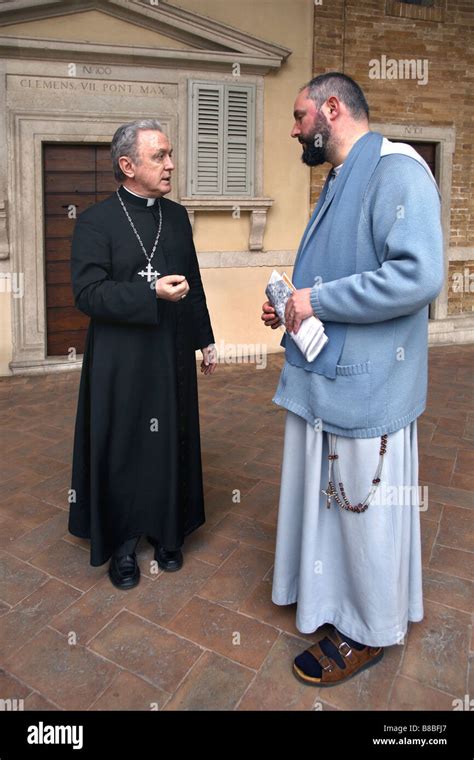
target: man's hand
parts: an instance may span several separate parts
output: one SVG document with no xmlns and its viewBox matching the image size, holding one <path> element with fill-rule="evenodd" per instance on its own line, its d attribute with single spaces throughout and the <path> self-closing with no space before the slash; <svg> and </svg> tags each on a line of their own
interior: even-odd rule
<svg viewBox="0 0 474 760">
<path fill-rule="evenodd" d="M 266 301 L 262 307 L 262 313 L 261 318 L 264 322 L 265 326 L 269 326 L 273 329 L 280 327 L 281 322 L 279 318 L 276 314 L 274 308 L 270 302 Z"/>
<path fill-rule="evenodd" d="M 175 302 L 186 296 L 190 288 L 185 276 L 174 274 L 164 276 L 156 280 L 155 290 L 158 298 Z"/>
<path fill-rule="evenodd" d="M 287 301 L 285 312 L 285 322 L 287 331 L 297 333 L 303 320 L 314 315 L 311 304 L 310 299 L 311 288 L 303 288 L 305 289 L 295 290 Z"/>
<path fill-rule="evenodd" d="M 216 349 L 214 344 L 210 344 L 210 345 L 201 349 L 203 356 L 203 360 L 201 363 L 201 372 L 205 374 L 212 374 L 215 370 L 217 366 L 217 356 Z"/>
</svg>

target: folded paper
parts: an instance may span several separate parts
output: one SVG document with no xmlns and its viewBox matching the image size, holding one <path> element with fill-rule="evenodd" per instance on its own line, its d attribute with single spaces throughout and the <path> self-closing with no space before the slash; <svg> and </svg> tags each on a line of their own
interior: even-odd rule
<svg viewBox="0 0 474 760">
<path fill-rule="evenodd" d="M 311 316 L 303 320 L 297 333 L 287 331 L 307 361 L 311 362 L 317 357 L 328 341 L 322 322 L 316 316 Z M 273 270 L 267 286 L 265 292 L 267 296 L 282 324 L 285 325 L 285 310 L 288 299 L 295 289 L 291 281 L 285 273 L 281 274 Z"/>
</svg>

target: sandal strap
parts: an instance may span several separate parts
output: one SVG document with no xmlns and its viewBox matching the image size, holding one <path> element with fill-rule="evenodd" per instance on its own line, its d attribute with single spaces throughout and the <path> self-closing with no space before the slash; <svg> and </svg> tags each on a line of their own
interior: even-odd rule
<svg viewBox="0 0 474 760">
<path fill-rule="evenodd" d="M 319 663 L 322 669 L 331 672 L 336 668 L 342 674 L 346 668 L 342 668 L 336 658 L 325 652 L 320 645 L 323 640 L 330 642 L 340 655 L 343 661 L 348 661 L 350 665 L 356 665 L 359 658 L 353 658 L 352 653 L 357 650 L 352 650 L 346 642 L 334 640 L 331 636 L 327 635 L 314 644 L 307 650 Z"/>
<path fill-rule="evenodd" d="M 355 655 L 357 660 L 365 659 L 364 652 L 368 650 L 369 655 L 373 656 L 379 653 L 384 648 L 379 646 L 365 646 L 364 649 L 360 650 L 350 646 L 340 635 L 336 628 L 334 630 L 333 634 L 335 642 L 338 641 L 338 648 L 342 656 L 346 657 L 350 656 L 349 651 L 354 655 Z M 329 634 L 329 638 L 331 639 L 331 634 Z M 343 649 L 344 649 L 346 653 L 345 655 Z"/>
<path fill-rule="evenodd" d="M 381 652 L 383 648 L 366 646 L 363 650 L 358 650 L 353 647 L 339 635 L 338 631 L 335 628 L 334 631 L 325 636 L 306 650 L 317 660 L 323 670 L 322 674 L 321 681 L 327 683 L 329 682 L 334 683 L 346 679 L 354 671 L 358 670 L 359 666 L 365 663 Z M 320 645 L 323 640 L 331 643 L 340 656 L 346 667 L 342 669 L 335 657 L 327 654 Z"/>
<path fill-rule="evenodd" d="M 358 665 L 360 661 L 365 660 L 367 652 L 367 647 L 361 650 L 351 647 L 345 639 L 341 637 L 338 631 L 334 628 L 332 632 L 328 634 L 328 637 L 336 647 L 343 658 L 352 665 Z M 369 648 L 370 651 L 373 648 Z"/>
<path fill-rule="evenodd" d="M 319 642 L 317 642 L 305 651 L 309 652 L 314 658 L 315 658 L 320 665 L 323 671 L 331 672 L 336 667 L 341 670 L 337 662 L 332 658 L 327 655 L 322 649 Z"/>
</svg>

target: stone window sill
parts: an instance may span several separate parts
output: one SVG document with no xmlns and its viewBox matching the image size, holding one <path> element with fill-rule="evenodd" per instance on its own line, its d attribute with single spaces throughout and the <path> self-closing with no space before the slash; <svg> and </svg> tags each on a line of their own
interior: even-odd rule
<svg viewBox="0 0 474 760">
<path fill-rule="evenodd" d="M 261 251 L 263 248 L 263 239 L 266 225 L 267 213 L 268 209 L 273 205 L 273 199 L 265 197 L 254 197 L 248 198 L 237 197 L 207 196 L 198 198 L 192 197 L 185 197 L 181 198 L 181 202 L 187 210 L 192 228 L 194 225 L 195 212 L 204 211 L 222 211 L 238 215 L 234 218 L 239 218 L 241 212 L 250 212 L 251 216 L 250 224 L 249 247 L 249 251 Z"/>
</svg>

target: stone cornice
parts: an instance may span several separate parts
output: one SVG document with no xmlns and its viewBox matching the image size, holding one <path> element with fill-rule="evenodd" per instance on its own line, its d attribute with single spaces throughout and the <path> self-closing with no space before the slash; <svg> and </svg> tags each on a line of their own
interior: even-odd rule
<svg viewBox="0 0 474 760">
<path fill-rule="evenodd" d="M 235 62 L 261 73 L 280 67 L 291 53 L 289 49 L 260 39 L 218 21 L 161 1 L 156 6 L 136 0 L 40 0 L 13 0 L 7 5 L 0 9 L 0 27 L 12 24 L 49 18 L 96 10 L 128 22 L 151 30 L 191 46 L 194 50 L 171 50 L 157 51 L 150 48 L 135 47 L 127 54 L 134 56 L 139 64 L 163 52 L 168 61 L 174 53 L 176 65 L 182 60 L 199 61 L 221 65 Z M 126 46 L 79 43 L 62 43 L 57 40 L 39 40 L 40 44 L 47 43 L 46 50 L 50 58 L 54 54 L 61 56 L 65 46 L 80 46 L 77 52 L 93 54 L 96 47 L 99 55 L 119 55 L 123 57 L 131 49 Z M 17 40 L 23 52 L 30 58 L 35 49 L 34 40 L 21 39 Z M 11 37 L 11 48 L 7 48 L 6 41 L 2 45 L 2 50 L 13 54 L 16 47 Z M 108 47 L 115 49 L 107 52 Z"/>
<path fill-rule="evenodd" d="M 241 73 L 265 74 L 269 71 L 281 67 L 278 59 L 210 50 L 181 50 L 169 48 L 156 48 L 81 42 L 65 42 L 54 39 L 23 38 L 0 36 L 0 58 L 13 58 L 43 60 L 56 60 L 113 64 L 154 65 L 161 67 L 186 68 L 194 67 L 207 70 L 230 71 L 233 64 L 238 62 L 241 68 Z"/>
</svg>

